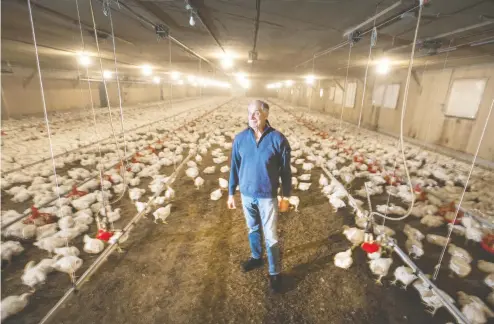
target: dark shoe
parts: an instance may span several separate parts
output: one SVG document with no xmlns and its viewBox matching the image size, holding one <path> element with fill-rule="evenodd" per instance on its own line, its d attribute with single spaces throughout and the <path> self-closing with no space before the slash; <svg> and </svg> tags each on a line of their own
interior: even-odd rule
<svg viewBox="0 0 494 324">
<path fill-rule="evenodd" d="M 271 290 L 275 293 L 277 293 L 281 292 L 281 286 L 282 280 L 281 274 L 276 274 L 278 275 L 271 275 L 269 276 L 270 286 Z"/>
<path fill-rule="evenodd" d="M 243 271 L 246 272 L 250 271 L 263 265 L 263 261 L 261 257 L 260 259 L 251 258 L 250 259 L 242 264 Z"/>
</svg>

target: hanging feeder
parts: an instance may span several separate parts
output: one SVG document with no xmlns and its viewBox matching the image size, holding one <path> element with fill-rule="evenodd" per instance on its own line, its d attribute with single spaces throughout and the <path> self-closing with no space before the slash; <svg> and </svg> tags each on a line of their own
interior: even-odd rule
<svg viewBox="0 0 494 324">
<path fill-rule="evenodd" d="M 481 242 L 481 245 L 483 249 L 492 254 L 494 254 L 494 234 L 489 234 L 485 236 Z"/>
<path fill-rule="evenodd" d="M 99 229 L 97 233 L 96 238 L 103 241 L 108 242 L 109 240 L 113 235 L 114 234 L 110 231 L 105 230 L 103 229 Z"/>
<path fill-rule="evenodd" d="M 81 191 L 77 190 L 77 186 L 75 184 L 72 188 L 72 190 L 66 196 L 67 198 L 74 197 L 80 197 L 84 196 L 89 193 L 85 191 Z"/>
<path fill-rule="evenodd" d="M 27 218 L 22 221 L 23 224 L 34 224 L 36 219 L 42 218 L 45 224 L 48 224 L 53 223 L 56 221 L 56 217 L 54 215 L 47 213 L 43 213 L 39 212 L 39 209 L 32 205 L 31 210 L 31 215 Z"/>
</svg>

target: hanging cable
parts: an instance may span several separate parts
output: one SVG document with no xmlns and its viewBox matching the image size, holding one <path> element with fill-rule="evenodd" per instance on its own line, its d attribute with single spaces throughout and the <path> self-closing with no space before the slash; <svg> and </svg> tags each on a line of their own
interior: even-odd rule
<svg viewBox="0 0 494 324">
<path fill-rule="evenodd" d="M 43 110 L 50 150 L 52 164 L 56 187 L 56 193 L 58 197 L 58 208 L 57 213 L 60 212 L 61 214 L 61 218 L 65 216 L 62 207 L 58 177 L 56 169 L 56 164 L 53 150 L 53 146 L 48 116 L 44 89 L 40 66 L 38 47 L 36 39 L 35 29 L 34 24 L 32 10 L 30 0 L 27 0 L 29 15 L 35 53 L 37 69 L 40 84 L 40 88 Z"/>
<path fill-rule="evenodd" d="M 108 90 L 105 78 L 102 78 L 106 97 L 111 129 L 112 133 L 115 143 L 116 148 L 116 152 L 121 164 L 120 164 L 123 168 L 125 170 L 123 158 L 121 154 L 114 128 L 110 101 L 109 99 Z M 92 4 L 92 0 L 89 0 L 89 3 L 91 15 L 96 46 L 97 48 L 99 62 L 101 74 L 103 75 L 103 68 L 100 49 L 99 44 L 96 26 L 94 15 L 93 5 Z M 124 171 L 122 179 L 123 177 L 124 185 L 126 182 L 126 176 Z M 105 199 L 104 194 L 102 198 L 103 202 Z M 117 199 L 117 201 L 121 199 L 121 197 Z M 115 203 L 115 201 L 110 203 L 110 204 Z"/>
<path fill-rule="evenodd" d="M 493 100 L 490 107 L 488 114 L 486 118 L 482 132 L 470 168 L 460 199 L 455 212 L 455 216 L 451 224 L 455 224 L 466 192 L 467 190 L 470 179 L 473 172 L 480 149 L 489 121 L 494 105 L 494 100 Z M 446 244 L 443 249 L 440 256 L 438 263 L 435 267 L 435 271 L 433 275 L 433 280 L 436 280 L 440 270 L 441 265 L 451 237 L 453 229 L 453 226 L 450 226 L 448 234 Z"/>
<path fill-rule="evenodd" d="M 369 217 L 377 216 L 382 217 L 386 219 L 398 221 L 405 219 L 411 214 L 415 201 L 415 196 L 408 168 L 405 154 L 404 137 L 404 121 L 406 110 L 411 77 L 412 70 L 417 39 L 421 18 L 423 6 L 423 0 L 420 0 L 420 4 L 418 13 L 417 18 L 417 23 L 415 29 L 413 43 L 410 58 L 405 85 L 405 89 L 403 99 L 400 123 L 400 145 L 402 158 L 407 179 L 411 195 L 411 202 L 406 214 L 400 217 L 396 218 L 391 217 L 382 214 L 378 212 L 371 212 Z"/>
<path fill-rule="evenodd" d="M 311 110 L 312 98 L 314 90 L 313 84 L 310 84 L 310 89 L 311 89 L 310 93 L 309 102 L 309 111 Z M 311 76 L 313 79 L 314 73 L 315 61 L 314 57 L 312 60 L 312 65 Z"/>
<path fill-rule="evenodd" d="M 121 88 L 120 87 L 118 68 L 117 64 L 115 38 L 112 18 L 111 11 L 111 6 L 109 3 L 108 8 L 108 16 L 110 21 L 111 31 L 113 50 L 114 61 L 116 84 L 117 82 L 117 89 L 119 100 L 120 121 L 121 127 L 121 136 L 123 137 L 124 145 L 124 157 L 128 156 L 127 155 L 127 143 L 125 134 L 124 123 L 124 116 L 122 104 Z M 124 189 L 119 197 L 111 202 L 110 204 L 113 204 L 121 200 L 124 196 L 127 190 L 128 185 L 127 178 L 125 173 L 128 165 L 127 159 L 124 166 L 123 162 L 124 162 L 121 158 L 121 164 L 119 170 L 123 179 Z"/>
<path fill-rule="evenodd" d="M 360 129 L 362 116 L 363 108 L 365 101 L 366 87 L 367 85 L 368 71 L 371 59 L 372 49 L 376 44 L 377 40 L 377 32 L 376 23 L 378 10 L 379 6 L 383 1 L 382 1 L 376 5 L 375 16 L 373 23 L 373 27 L 370 41 L 368 58 L 367 60 L 364 79 L 362 96 L 361 105 L 359 113 L 358 125 L 358 129 Z"/>
<path fill-rule="evenodd" d="M 99 157 L 99 164 L 97 164 L 97 168 L 99 175 L 100 181 L 100 185 L 103 198 L 105 194 L 104 180 L 103 173 L 103 157 L 101 149 L 100 141 L 96 141 Z M 91 85 L 89 78 L 87 78 L 87 82 L 91 108 L 94 130 L 96 135 L 99 139 L 99 129 L 97 125 L 95 107 L 94 109 L 94 104 Z M 78 0 L 75 0 L 80 33 L 81 40 L 83 51 L 85 48 L 85 44 L 83 36 L 81 19 L 80 18 L 80 13 L 78 4 Z M 106 229 L 106 225 L 102 222 L 98 212 L 95 216 L 98 230 L 102 229 Z M 103 207 L 106 211 L 106 200 L 104 199 L 102 201 Z M 89 71 L 86 65 L 86 75 L 89 76 Z"/>
<path fill-rule="evenodd" d="M 341 110 L 339 128 L 341 132 L 342 125 L 343 115 L 343 110 L 345 105 L 346 99 L 346 95 L 348 80 L 349 69 L 351 56 L 351 51 L 353 46 L 353 42 L 351 41 L 350 40 L 349 47 L 349 51 L 347 63 L 346 75 L 345 80 L 344 87 L 343 91 L 342 98 Z"/>
</svg>

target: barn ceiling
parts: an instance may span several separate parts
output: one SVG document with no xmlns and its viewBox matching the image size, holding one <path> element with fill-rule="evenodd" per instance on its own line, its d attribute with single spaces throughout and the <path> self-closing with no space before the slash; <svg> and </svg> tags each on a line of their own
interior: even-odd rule
<svg viewBox="0 0 494 324">
<path fill-rule="evenodd" d="M 226 72 L 244 71 L 252 78 L 270 80 L 299 77 L 312 71 L 319 76 L 346 74 L 349 54 L 349 44 L 313 60 L 314 55 L 348 40 L 343 35 L 345 31 L 397 2 L 392 0 L 189 0 L 197 18 L 195 26 L 189 26 L 189 16 L 183 0 L 91 0 L 33 0 L 32 5 L 34 23 L 41 67 L 44 71 L 59 70 L 77 71 L 76 52 L 84 50 L 98 56 L 91 9 L 91 3 L 100 49 L 99 54 L 103 68 L 114 69 L 111 17 L 115 39 L 115 52 L 120 74 L 138 74 L 140 64 L 148 63 L 163 73 L 174 70 L 222 77 L 226 74 L 219 64 L 224 50 L 235 58 L 234 69 Z M 431 0 L 424 8 L 418 37 L 420 41 L 415 56 L 415 66 L 443 67 L 447 58 L 447 66 L 494 62 L 494 0 Z M 12 67 L 34 68 L 36 63 L 27 0 L 3 0 L 2 5 L 2 71 L 7 71 Z M 376 46 L 372 50 L 372 59 L 386 56 L 406 67 L 417 18 L 417 2 L 413 0 L 402 0 L 398 6 L 375 21 L 379 27 Z M 352 47 L 348 72 L 356 75 L 364 72 L 369 50 L 370 32 Z M 155 26 L 166 26 L 173 39 L 157 37 Z M 258 53 L 258 59 L 251 64 L 247 63 L 249 52 L 254 50 Z M 97 72 L 100 68 L 98 61 L 89 68 Z M 359 30 L 365 30 L 372 27 L 372 21 Z M 466 29 L 450 35 L 446 34 L 462 28 Z M 257 39 L 255 35 L 257 16 L 258 16 Z M 493 16 L 480 17 L 489 13 Z M 81 23 L 78 18 L 77 5 Z"/>
</svg>

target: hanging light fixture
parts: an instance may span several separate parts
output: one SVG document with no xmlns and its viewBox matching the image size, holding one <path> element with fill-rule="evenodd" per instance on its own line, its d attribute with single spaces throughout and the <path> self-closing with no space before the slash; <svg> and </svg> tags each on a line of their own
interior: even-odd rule
<svg viewBox="0 0 494 324">
<path fill-rule="evenodd" d="M 384 75 L 388 73 L 390 69 L 390 60 L 387 58 L 381 58 L 383 59 L 379 60 L 376 66 L 376 70 L 378 74 Z"/>
<path fill-rule="evenodd" d="M 154 77 L 153 78 L 153 83 L 158 84 L 159 84 L 161 80 L 160 77 L 156 76 Z"/>
<path fill-rule="evenodd" d="M 91 59 L 89 55 L 85 52 L 79 52 L 77 53 L 78 57 L 78 63 L 82 66 L 88 67 L 91 63 Z"/>
<path fill-rule="evenodd" d="M 141 66 L 141 70 L 142 74 L 146 76 L 150 76 L 152 73 L 152 67 L 150 65 L 146 64 L 145 64 Z"/>
<path fill-rule="evenodd" d="M 312 85 L 314 83 L 315 79 L 314 75 L 309 75 L 305 77 L 305 81 L 307 84 Z"/>
<path fill-rule="evenodd" d="M 113 72 L 108 70 L 104 70 L 103 73 L 103 78 L 106 79 L 111 79 L 113 75 Z"/>
</svg>

